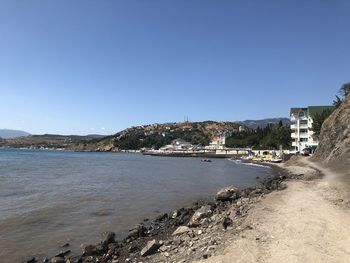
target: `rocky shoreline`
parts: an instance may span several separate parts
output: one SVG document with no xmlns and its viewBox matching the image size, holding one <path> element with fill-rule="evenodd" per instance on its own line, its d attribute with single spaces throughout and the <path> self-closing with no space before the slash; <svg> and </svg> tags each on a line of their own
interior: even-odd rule
<svg viewBox="0 0 350 263">
<path fill-rule="evenodd" d="M 239 190 L 233 186 L 225 187 L 218 192 L 213 201 L 199 201 L 188 207 L 184 207 L 171 212 L 162 214 L 153 220 L 145 220 L 131 228 L 127 236 L 121 240 L 115 240 L 115 234 L 111 232 L 105 233 L 103 239 L 97 244 L 86 246 L 82 255 L 72 255 L 69 244 L 64 244 L 61 251 L 51 258 L 40 259 L 34 258 L 24 261 L 28 263 L 42 262 L 63 263 L 90 263 L 101 262 L 110 263 L 133 262 L 190 262 L 211 257 L 221 245 L 229 241 L 233 234 L 241 230 L 241 224 L 247 213 L 255 203 L 261 200 L 267 194 L 276 190 L 283 190 L 287 186 L 282 182 L 291 177 L 286 170 L 272 165 L 273 175 L 255 187 Z"/>
</svg>

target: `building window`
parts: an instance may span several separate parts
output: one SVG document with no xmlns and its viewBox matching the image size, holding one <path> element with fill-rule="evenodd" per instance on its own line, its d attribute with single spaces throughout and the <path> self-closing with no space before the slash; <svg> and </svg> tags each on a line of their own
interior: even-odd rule
<svg viewBox="0 0 350 263">
<path fill-rule="evenodd" d="M 298 113 L 298 117 L 303 118 L 301 117 L 305 117 L 305 112 L 301 111 Z"/>
<path fill-rule="evenodd" d="M 300 142 L 308 142 L 308 138 L 300 138 Z"/>
</svg>

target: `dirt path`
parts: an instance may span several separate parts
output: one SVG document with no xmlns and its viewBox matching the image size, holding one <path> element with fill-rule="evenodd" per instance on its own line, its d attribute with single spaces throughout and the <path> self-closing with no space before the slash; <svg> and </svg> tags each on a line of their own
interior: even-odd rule
<svg viewBox="0 0 350 263">
<path fill-rule="evenodd" d="M 325 175 L 322 179 L 306 180 L 296 180 L 288 182 L 288 188 L 283 191 L 271 193 L 259 203 L 255 207 L 247 217 L 243 226 L 244 230 L 234 237 L 232 243 L 217 255 L 201 262 L 303 262 L 350 262 L 350 203 L 342 194 L 345 190 L 337 183 L 336 176 L 326 169 L 321 169 Z M 303 177 L 307 179 L 314 176 L 316 165 L 305 159 L 302 164 L 287 167 L 296 174 L 304 173 Z"/>
</svg>

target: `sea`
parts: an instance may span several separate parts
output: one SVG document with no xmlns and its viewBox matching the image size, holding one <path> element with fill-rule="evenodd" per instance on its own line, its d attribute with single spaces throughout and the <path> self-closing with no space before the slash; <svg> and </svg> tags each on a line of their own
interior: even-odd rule
<svg viewBox="0 0 350 263">
<path fill-rule="evenodd" d="M 69 243 L 74 254 L 80 254 L 86 245 L 98 242 L 105 231 L 114 231 L 119 239 L 124 237 L 130 227 L 146 218 L 151 219 L 162 213 L 189 205 L 200 199 L 211 199 L 220 188 L 231 185 L 241 188 L 254 186 L 272 173 L 270 167 L 258 166 L 251 166 L 225 159 L 212 159 L 212 162 L 202 162 L 200 158 L 155 157 L 134 153 L 105 153 L 35 150 L 0 149 L 0 261 L 4 263 L 20 262 L 33 256 L 40 258 L 57 254 L 65 243 Z"/>
</svg>

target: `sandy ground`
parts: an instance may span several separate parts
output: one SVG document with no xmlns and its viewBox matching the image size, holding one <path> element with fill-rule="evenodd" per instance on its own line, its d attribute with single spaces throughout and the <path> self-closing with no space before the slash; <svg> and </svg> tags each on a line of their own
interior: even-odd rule
<svg viewBox="0 0 350 263">
<path fill-rule="evenodd" d="M 232 262 L 336 262 L 350 262 L 350 202 L 344 185 L 337 180 L 337 175 L 312 163 L 307 159 L 303 159 L 294 164 L 285 167 L 295 174 L 299 175 L 299 179 L 289 181 L 287 189 L 269 194 L 251 210 L 245 221 L 239 234 L 233 236 L 230 245 L 220 251 L 215 255 L 206 260 L 200 261 L 205 263 Z M 323 178 L 318 178 L 318 170 L 324 174 Z"/>
</svg>

